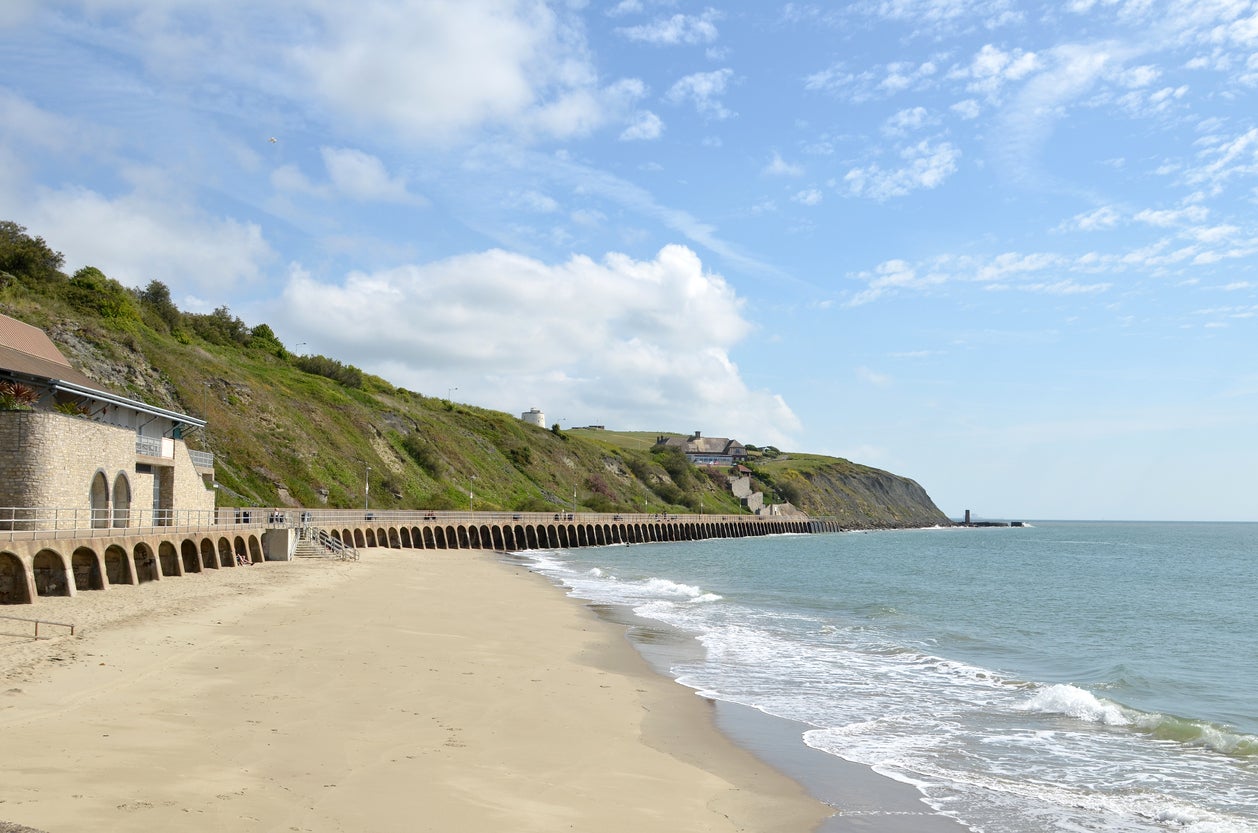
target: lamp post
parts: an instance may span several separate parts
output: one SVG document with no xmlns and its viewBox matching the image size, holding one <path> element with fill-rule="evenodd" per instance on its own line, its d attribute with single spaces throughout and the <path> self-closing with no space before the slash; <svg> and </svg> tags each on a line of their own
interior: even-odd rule
<svg viewBox="0 0 1258 833">
<path fill-rule="evenodd" d="M 469 478 L 469 513 L 473 512 L 473 501 L 474 497 L 473 490 L 473 482 L 476 478 L 476 475 L 471 475 Z"/>
<path fill-rule="evenodd" d="M 460 388 L 457 387 L 449 387 L 447 394 L 447 401 L 452 401 L 452 394 Z"/>
<path fill-rule="evenodd" d="M 370 467 L 368 464 L 365 468 L 364 493 L 364 510 L 365 514 L 369 512 L 369 483 Z"/>
</svg>

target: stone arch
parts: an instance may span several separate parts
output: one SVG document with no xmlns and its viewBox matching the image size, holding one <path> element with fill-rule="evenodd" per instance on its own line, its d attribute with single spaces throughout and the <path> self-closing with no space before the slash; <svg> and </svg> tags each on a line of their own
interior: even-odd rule
<svg viewBox="0 0 1258 833">
<path fill-rule="evenodd" d="M 240 566 L 250 564 L 247 542 L 242 536 L 236 536 L 233 543 L 232 556 L 230 560 L 230 566 Z"/>
<path fill-rule="evenodd" d="M 158 560 L 160 567 L 162 577 L 177 576 L 181 574 L 178 554 L 173 543 L 168 541 L 163 541 L 159 543 L 158 552 Z"/>
<path fill-rule="evenodd" d="M 391 546 L 386 530 L 382 527 L 376 529 L 377 546 L 382 547 L 382 548 Z"/>
<path fill-rule="evenodd" d="M 217 547 L 217 567 L 230 567 L 234 562 L 232 543 L 225 537 L 220 537 Z"/>
<path fill-rule="evenodd" d="M 125 528 L 130 526 L 130 514 L 132 498 L 131 486 L 125 472 L 119 472 L 115 479 L 112 492 L 112 505 L 111 526 L 115 528 Z"/>
<path fill-rule="evenodd" d="M 189 539 L 185 539 L 181 544 L 181 550 L 184 574 L 201 572 L 202 567 L 200 561 L 197 548 L 195 542 Z"/>
<path fill-rule="evenodd" d="M 388 527 L 388 543 L 390 548 L 400 549 L 402 546 L 397 527 Z"/>
<path fill-rule="evenodd" d="M 157 560 L 152 550 L 147 544 L 139 543 L 134 548 L 135 575 L 137 579 L 137 585 L 161 578 Z"/>
<path fill-rule="evenodd" d="M 366 546 L 365 537 L 361 529 L 355 528 L 353 532 L 354 547 L 359 548 L 363 548 Z"/>
<path fill-rule="evenodd" d="M 103 577 L 100 560 L 96 552 L 89 547 L 83 546 L 78 548 L 73 552 L 71 560 L 71 571 L 73 575 L 76 591 L 97 590 L 104 589 Z"/>
<path fill-rule="evenodd" d="M 249 558 L 251 564 L 257 564 L 262 562 L 264 558 L 259 538 L 255 535 L 251 535 L 248 540 Z"/>
<path fill-rule="evenodd" d="M 60 552 L 50 549 L 42 549 L 35 556 L 33 560 L 33 576 L 37 596 L 70 596 L 70 589 L 65 562 Z"/>
<path fill-rule="evenodd" d="M 457 536 L 458 548 L 463 549 L 468 549 L 472 546 L 468 528 L 465 525 L 461 524 L 455 528 Z"/>
<path fill-rule="evenodd" d="M 500 551 L 508 549 L 504 538 L 503 529 L 498 526 L 494 526 L 491 531 L 492 541 L 494 549 Z"/>
<path fill-rule="evenodd" d="M 401 546 L 404 548 L 413 548 L 411 532 L 410 528 L 404 526 L 399 529 L 400 534 Z"/>
<path fill-rule="evenodd" d="M 537 526 L 530 525 L 526 528 L 527 548 L 533 550 L 539 549 L 538 545 Z"/>
<path fill-rule="evenodd" d="M 202 540 L 200 547 L 202 562 L 205 568 L 216 569 L 219 567 L 217 556 L 214 543 L 211 539 L 206 538 Z"/>
<path fill-rule="evenodd" d="M 422 530 L 424 547 L 428 549 L 433 549 L 437 548 L 433 530 L 431 527 L 426 527 Z"/>
<path fill-rule="evenodd" d="M 110 523 L 109 492 L 110 492 L 107 477 L 103 471 L 98 470 L 92 478 L 89 490 L 89 501 L 91 509 L 90 528 L 107 528 Z"/>
<path fill-rule="evenodd" d="M 110 585 L 134 584 L 132 563 L 125 550 L 115 543 L 107 548 L 104 555 L 106 579 Z"/>
<path fill-rule="evenodd" d="M 25 566 L 18 556 L 9 552 L 0 552 L 0 605 L 17 604 L 28 604 L 32 602 L 30 591 L 30 584 Z"/>
</svg>

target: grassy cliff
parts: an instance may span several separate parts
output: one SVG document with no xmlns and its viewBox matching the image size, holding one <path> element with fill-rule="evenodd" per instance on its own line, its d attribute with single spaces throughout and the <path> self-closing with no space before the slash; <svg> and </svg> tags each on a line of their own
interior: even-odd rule
<svg viewBox="0 0 1258 833">
<path fill-rule="evenodd" d="M 556 510 L 575 506 L 578 511 L 738 513 L 739 504 L 729 493 L 726 473 L 690 466 L 680 454 L 651 451 L 657 432 L 555 431 L 528 425 L 512 415 L 411 392 L 330 357 L 294 355 L 265 324 L 248 327 L 223 307 L 209 314 L 184 313 L 175 307 L 165 286 L 155 281 L 142 291 L 127 289 L 89 266 L 70 276 L 60 272 L 61 255 L 13 223 L 0 223 L 0 312 L 44 328 L 76 367 L 116 392 L 152 404 L 207 418 L 209 427 L 186 438 L 190 447 L 214 452 L 220 505 L 363 506 L 367 481 L 374 509 Z M 850 527 L 921 526 L 948 521 L 915 482 L 840 459 L 765 451 L 750 461 L 758 486 L 770 503 L 789 501 L 814 516 L 836 517 Z"/>
</svg>

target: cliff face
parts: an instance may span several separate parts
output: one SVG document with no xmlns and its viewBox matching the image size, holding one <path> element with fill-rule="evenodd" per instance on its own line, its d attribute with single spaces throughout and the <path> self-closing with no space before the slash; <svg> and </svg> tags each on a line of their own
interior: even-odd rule
<svg viewBox="0 0 1258 833">
<path fill-rule="evenodd" d="M 907 478 L 839 458 L 793 453 L 749 462 L 768 491 L 775 492 L 811 516 L 831 518 L 849 528 L 895 528 L 951 525 L 950 521 L 918 483 Z"/>
<path fill-rule="evenodd" d="M 836 517 L 843 525 L 853 528 L 921 527 L 952 524 L 917 482 L 881 470 L 862 467 L 855 471 L 849 466 L 833 464 L 802 475 L 809 485 L 802 508 L 810 514 Z"/>
</svg>

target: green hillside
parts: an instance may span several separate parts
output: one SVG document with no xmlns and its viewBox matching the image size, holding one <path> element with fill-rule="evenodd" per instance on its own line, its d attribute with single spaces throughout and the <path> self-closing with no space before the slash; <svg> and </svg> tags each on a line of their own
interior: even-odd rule
<svg viewBox="0 0 1258 833">
<path fill-rule="evenodd" d="M 578 511 L 738 513 L 741 506 L 729 493 L 727 473 L 691 466 L 680 453 L 652 451 L 657 436 L 679 432 L 559 431 L 530 426 L 510 414 L 470 406 L 398 387 L 330 357 L 294 355 L 265 323 L 250 327 L 224 307 L 206 315 L 183 312 L 172 303 L 168 289 L 156 280 L 142 290 L 127 289 L 91 266 L 66 276 L 61 255 L 17 224 L 0 221 L 0 312 L 45 329 L 75 366 L 119 394 L 208 419 L 209 430 L 186 437 L 190 447 L 214 453 L 220 505 L 362 506 L 367 479 L 374 509 L 462 509 L 544 511 L 574 508 Z M 755 449 L 750 465 L 767 503 L 791 502 L 814 516 L 834 517 L 851 527 L 914 526 L 948 522 L 915 482 L 839 459 Z"/>
</svg>

